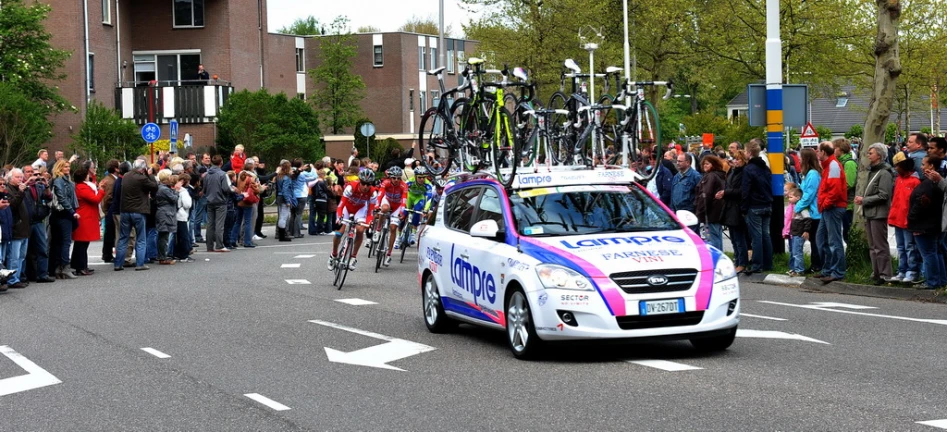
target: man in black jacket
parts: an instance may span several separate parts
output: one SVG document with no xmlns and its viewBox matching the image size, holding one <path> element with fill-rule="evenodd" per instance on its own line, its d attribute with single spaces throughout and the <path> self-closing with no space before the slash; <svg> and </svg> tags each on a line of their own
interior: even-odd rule
<svg viewBox="0 0 947 432">
<path fill-rule="evenodd" d="M 219 154 L 212 157 L 213 164 L 206 174 L 203 179 L 202 192 L 207 201 L 207 212 L 208 224 L 205 237 L 208 252 L 230 252 L 226 245 L 224 234 L 224 228 L 227 212 L 227 201 L 231 198 L 232 188 L 226 173 L 221 168 L 223 160 Z"/>
<path fill-rule="evenodd" d="M 14 274 L 10 276 L 7 282 L 9 288 L 24 288 L 29 285 L 25 280 L 23 269 L 26 257 L 28 242 L 30 235 L 30 217 L 24 197 L 27 185 L 24 181 L 22 169 L 14 168 L 6 175 L 7 187 L 7 198 L 12 212 L 13 220 L 12 240 L 8 243 L 7 262 L 11 270 L 17 270 Z"/>
<path fill-rule="evenodd" d="M 27 185 L 24 198 L 30 218 L 30 235 L 27 252 L 26 270 L 30 280 L 34 280 L 40 283 L 56 282 L 56 279 L 48 276 L 48 260 L 49 246 L 47 234 L 47 219 L 51 212 L 50 205 L 52 197 L 51 192 L 47 185 L 45 178 L 30 165 L 26 165 L 23 169 Z"/>
<path fill-rule="evenodd" d="M 771 171 L 760 156 L 761 150 L 761 140 L 754 139 L 746 144 L 746 150 L 749 160 L 743 171 L 741 209 L 746 215 L 749 237 L 753 252 L 746 274 L 772 270 L 773 266 L 773 251 L 770 232 L 773 196 L 771 184 Z"/>
<path fill-rule="evenodd" d="M 122 178 L 120 200 L 120 209 L 121 213 L 120 222 L 121 232 L 116 251 L 114 271 L 122 271 L 131 232 L 134 226 L 136 240 L 135 245 L 136 271 L 149 269 L 145 264 L 147 251 L 146 217 L 151 213 L 151 204 L 150 195 L 156 193 L 158 188 L 157 182 L 153 175 L 147 172 L 148 168 L 147 162 L 141 158 L 134 160 L 133 169 Z"/>
</svg>

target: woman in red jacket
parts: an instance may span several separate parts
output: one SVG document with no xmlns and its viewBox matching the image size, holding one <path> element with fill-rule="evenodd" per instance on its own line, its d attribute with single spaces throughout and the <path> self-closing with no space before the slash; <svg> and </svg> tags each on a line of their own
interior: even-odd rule
<svg viewBox="0 0 947 432">
<path fill-rule="evenodd" d="M 74 245 L 71 258 L 71 265 L 76 275 L 90 275 L 94 272 L 88 267 L 88 249 L 90 242 L 100 240 L 100 222 L 99 205 L 105 194 L 105 189 L 94 182 L 94 166 L 91 161 L 87 161 L 73 173 L 73 179 L 76 185 L 76 196 L 79 204 L 76 212 L 78 216 L 78 226 L 73 232 Z"/>
</svg>

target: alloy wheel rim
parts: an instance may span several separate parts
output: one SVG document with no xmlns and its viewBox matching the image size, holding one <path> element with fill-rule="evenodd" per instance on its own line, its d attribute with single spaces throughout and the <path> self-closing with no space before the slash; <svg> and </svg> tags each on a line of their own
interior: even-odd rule
<svg viewBox="0 0 947 432">
<path fill-rule="evenodd" d="M 528 314 L 528 308 L 526 304 L 525 299 L 521 293 L 518 292 L 513 295 L 508 309 L 507 326 L 509 339 L 512 346 L 515 351 L 520 352 L 524 350 L 529 341 L 528 324 L 529 317 Z"/>
<path fill-rule="evenodd" d="M 437 307 L 439 302 L 435 284 L 430 276 L 425 285 L 425 317 L 429 325 L 433 325 L 437 321 L 438 315 Z"/>
</svg>

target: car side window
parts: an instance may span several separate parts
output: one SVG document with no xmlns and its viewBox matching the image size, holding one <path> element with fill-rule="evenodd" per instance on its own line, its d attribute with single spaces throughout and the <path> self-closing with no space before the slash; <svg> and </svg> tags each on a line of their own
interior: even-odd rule
<svg viewBox="0 0 947 432">
<path fill-rule="evenodd" d="M 476 222 L 487 220 L 493 220 L 497 223 L 499 230 L 504 231 L 504 221 L 501 202 L 498 194 L 495 189 L 487 187 L 489 188 L 485 188 L 479 203 L 479 210 Z"/>
<path fill-rule="evenodd" d="M 450 194 L 447 198 L 446 209 L 449 213 L 446 216 L 446 224 L 448 228 L 461 231 L 468 233 L 473 223 L 473 216 L 479 197 L 484 188 L 476 187 L 466 188 L 455 193 Z"/>
</svg>

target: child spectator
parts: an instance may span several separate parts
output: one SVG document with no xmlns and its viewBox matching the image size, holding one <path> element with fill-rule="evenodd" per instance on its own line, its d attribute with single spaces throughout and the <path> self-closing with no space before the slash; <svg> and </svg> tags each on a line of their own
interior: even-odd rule
<svg viewBox="0 0 947 432">
<path fill-rule="evenodd" d="M 791 255 L 789 262 L 789 276 L 799 276 L 803 274 L 804 270 L 804 256 L 803 251 L 805 242 L 809 240 L 809 232 L 811 231 L 812 219 L 808 209 L 803 209 L 798 212 L 790 212 L 791 220 L 787 223 Z M 789 190 L 787 194 L 791 208 L 795 209 L 796 203 L 800 201 L 802 197 L 802 190 L 798 187 L 794 185 Z M 787 232 L 784 228 L 784 237 Z"/>
<path fill-rule="evenodd" d="M 907 157 L 905 153 L 899 151 L 892 158 L 897 174 L 887 223 L 895 228 L 895 234 L 898 257 L 898 265 L 897 274 L 890 278 L 887 282 L 913 282 L 919 280 L 920 274 L 921 257 L 913 235 L 908 229 L 908 222 L 907 218 L 911 193 L 920 183 L 920 179 L 916 172 L 913 159 Z"/>
</svg>

